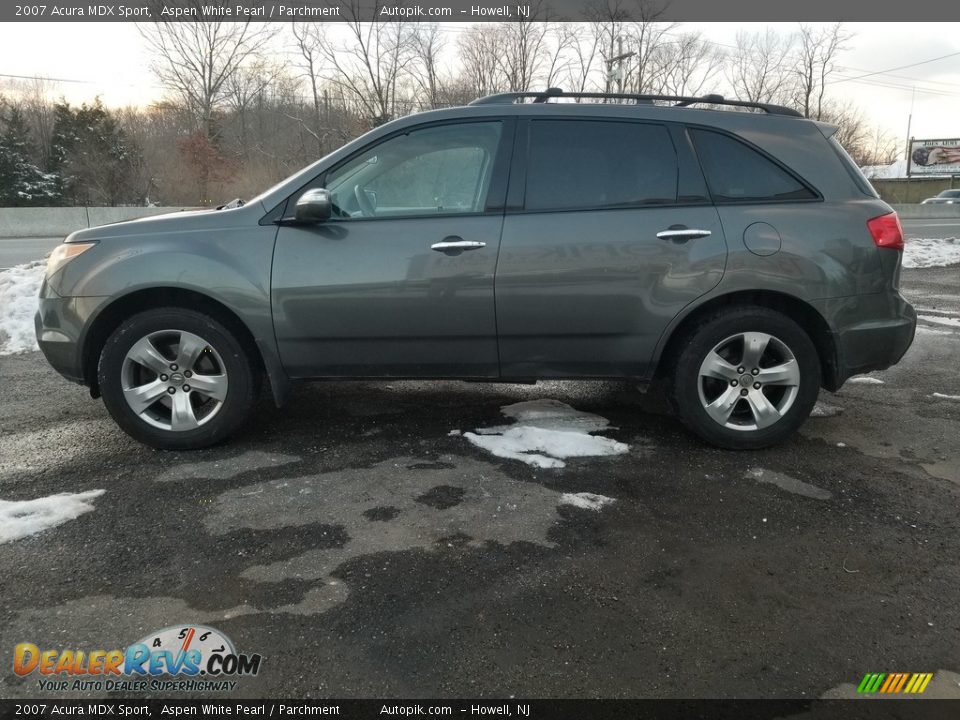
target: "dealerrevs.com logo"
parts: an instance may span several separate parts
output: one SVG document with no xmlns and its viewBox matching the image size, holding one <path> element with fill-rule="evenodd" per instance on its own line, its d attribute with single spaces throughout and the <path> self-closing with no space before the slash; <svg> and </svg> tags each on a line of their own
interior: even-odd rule
<svg viewBox="0 0 960 720">
<path fill-rule="evenodd" d="M 217 629 L 198 625 L 171 626 L 152 634 L 122 650 L 43 649 L 32 643 L 18 643 L 14 651 L 14 672 L 23 678 L 38 673 L 38 689 L 46 691 L 121 691 L 126 692 L 151 691 L 231 691 L 238 685 L 234 678 L 258 675 L 263 658 L 260 654 L 238 654 L 232 641 Z"/>
</svg>

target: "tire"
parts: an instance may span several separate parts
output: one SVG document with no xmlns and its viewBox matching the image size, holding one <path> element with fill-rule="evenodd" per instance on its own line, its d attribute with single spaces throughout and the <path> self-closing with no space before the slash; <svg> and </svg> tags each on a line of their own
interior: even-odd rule
<svg viewBox="0 0 960 720">
<path fill-rule="evenodd" d="M 130 436 L 147 445 L 163 450 L 186 450 L 203 448 L 219 442 L 234 433 L 251 415 L 259 390 L 260 376 L 255 360 L 233 332 L 215 318 L 197 311 L 175 307 L 146 310 L 127 319 L 109 336 L 101 352 L 98 367 L 98 381 L 105 406 L 118 425 Z"/>
<path fill-rule="evenodd" d="M 722 448 L 738 450 L 757 449 L 777 444 L 792 435 L 808 417 L 818 397 L 820 385 L 820 362 L 815 345 L 804 330 L 784 314 L 766 308 L 746 306 L 726 310 L 705 318 L 681 338 L 672 379 L 672 400 L 679 417 L 691 431 L 709 443 Z"/>
</svg>

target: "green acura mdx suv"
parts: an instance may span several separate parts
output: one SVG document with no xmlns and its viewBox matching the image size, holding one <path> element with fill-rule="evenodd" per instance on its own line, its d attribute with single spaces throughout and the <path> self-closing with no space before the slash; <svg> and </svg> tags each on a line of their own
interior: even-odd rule
<svg viewBox="0 0 960 720">
<path fill-rule="evenodd" d="M 205 447 L 230 435 L 252 414 L 263 377 L 279 405 L 297 380 L 357 378 L 432 378 L 531 382 L 540 379 L 626 379 L 642 383 L 664 380 L 681 421 L 703 439 L 724 448 L 760 448 L 787 438 L 808 416 L 821 388 L 836 390 L 853 374 L 886 368 L 901 358 L 913 340 L 916 314 L 898 291 L 903 239 L 897 215 L 877 195 L 834 138 L 836 128 L 781 107 L 706 97 L 574 94 L 554 90 L 489 96 L 464 107 L 415 114 L 378 127 L 247 202 L 75 231 L 50 256 L 35 323 L 39 345 L 53 367 L 70 380 L 86 384 L 128 434 L 156 448 L 183 449 Z"/>
</svg>

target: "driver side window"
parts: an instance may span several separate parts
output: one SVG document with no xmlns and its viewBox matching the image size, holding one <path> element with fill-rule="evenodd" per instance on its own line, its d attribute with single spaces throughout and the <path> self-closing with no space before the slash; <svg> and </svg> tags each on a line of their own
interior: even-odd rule
<svg viewBox="0 0 960 720">
<path fill-rule="evenodd" d="M 335 216 L 343 219 L 477 213 L 484 210 L 502 125 L 499 120 L 428 127 L 391 138 L 358 155 L 327 174 L 326 187 L 331 193 Z"/>
</svg>

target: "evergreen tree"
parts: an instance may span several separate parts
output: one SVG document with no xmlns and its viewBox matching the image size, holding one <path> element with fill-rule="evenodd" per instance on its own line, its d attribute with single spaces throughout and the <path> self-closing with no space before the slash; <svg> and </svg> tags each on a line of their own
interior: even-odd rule
<svg viewBox="0 0 960 720">
<path fill-rule="evenodd" d="M 15 207 L 57 204 L 58 197 L 56 178 L 52 175 L 43 172 L 34 162 L 35 150 L 30 140 L 28 128 L 22 112 L 17 106 L 9 106 L 3 118 L 3 131 L 0 135 L 0 206 Z"/>
<path fill-rule="evenodd" d="M 61 192 L 66 203 L 76 205 L 102 205 L 139 204 L 143 202 L 135 182 L 136 169 L 141 160 L 139 153 L 115 118 L 98 99 L 91 105 L 84 104 L 78 108 L 72 108 L 66 101 L 55 105 L 54 127 L 51 152 L 52 169 L 59 178 Z"/>
</svg>

